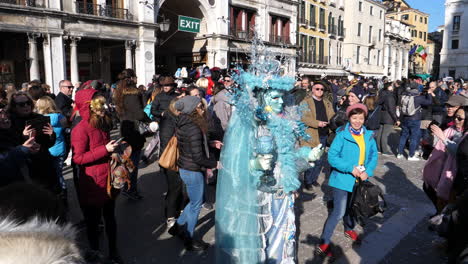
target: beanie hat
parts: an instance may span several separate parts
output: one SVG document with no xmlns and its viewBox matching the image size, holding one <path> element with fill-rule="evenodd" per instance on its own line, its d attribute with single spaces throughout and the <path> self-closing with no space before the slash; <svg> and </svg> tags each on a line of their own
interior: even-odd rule
<svg viewBox="0 0 468 264">
<path fill-rule="evenodd" d="M 197 106 L 201 101 L 202 100 L 198 97 L 194 96 L 184 96 L 175 103 L 175 109 L 183 113 L 188 114 L 192 113 Z"/>
<path fill-rule="evenodd" d="M 341 97 L 346 95 L 346 89 L 344 89 L 340 88 L 336 93 L 337 96 Z"/>
<path fill-rule="evenodd" d="M 364 104 L 358 103 L 347 107 L 346 112 L 347 117 L 349 118 L 349 115 L 352 110 L 357 109 L 362 109 L 365 113 L 366 117 L 368 113 L 368 109 L 367 108 Z"/>
<path fill-rule="evenodd" d="M 358 98 L 361 102 L 362 101 L 365 94 L 365 92 L 362 87 L 363 86 L 355 86 L 348 92 L 351 92 L 355 94 Z"/>
</svg>

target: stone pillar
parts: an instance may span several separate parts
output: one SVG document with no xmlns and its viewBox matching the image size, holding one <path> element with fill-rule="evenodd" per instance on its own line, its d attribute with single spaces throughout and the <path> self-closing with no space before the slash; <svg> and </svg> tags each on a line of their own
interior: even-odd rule
<svg viewBox="0 0 468 264">
<path fill-rule="evenodd" d="M 52 61 L 51 57 L 52 57 L 50 46 L 50 35 L 48 34 L 44 34 L 43 37 L 44 38 L 43 43 L 43 53 L 44 59 L 45 79 L 45 83 L 51 86 L 51 90 L 53 90 L 53 86 L 52 88 L 53 82 L 52 65 Z"/>
<path fill-rule="evenodd" d="M 383 57 L 383 62 L 384 70 L 383 72 L 384 76 L 390 77 L 387 75 L 389 74 L 388 70 L 389 66 L 389 56 L 390 48 L 389 43 L 387 38 L 385 41 L 386 44 L 385 45 Z"/>
<path fill-rule="evenodd" d="M 69 36 L 70 42 L 70 72 L 71 78 L 70 78 L 73 85 L 78 82 L 79 82 L 78 60 L 77 55 L 78 57 L 77 50 L 77 42 L 82 39 L 79 37 Z"/>
<path fill-rule="evenodd" d="M 133 40 L 129 40 L 125 41 L 125 68 L 128 69 L 133 69 L 133 62 L 132 49 L 135 44 L 135 41 Z"/>
<path fill-rule="evenodd" d="M 65 79 L 66 71 L 65 50 L 63 41 L 63 37 L 60 35 L 50 35 L 49 39 L 49 43 L 51 51 L 52 78 L 52 83 L 50 84 L 54 93 L 57 94 L 60 90 L 58 85 L 60 81 Z"/>
<path fill-rule="evenodd" d="M 397 55 L 396 50 L 394 46 L 392 46 L 391 48 L 390 46 L 391 52 L 391 57 L 389 62 L 390 64 L 390 72 L 391 80 L 394 81 L 396 76 L 395 72 L 396 70 L 396 65 L 395 61 L 397 60 Z"/>
<path fill-rule="evenodd" d="M 409 51 L 408 49 L 404 49 L 403 57 L 404 63 L 402 74 L 402 78 L 408 78 L 409 62 Z"/>
<path fill-rule="evenodd" d="M 42 35 L 39 33 L 28 33 L 29 53 L 29 60 L 30 64 L 29 68 L 30 74 L 30 80 L 39 80 L 40 78 L 39 67 L 38 60 L 37 43 L 36 39 Z"/>
<path fill-rule="evenodd" d="M 152 78 L 155 72 L 155 45 L 156 39 L 154 35 L 154 30 L 140 25 L 138 34 L 140 37 L 136 46 L 135 53 L 135 62 L 136 74 L 138 78 L 138 85 L 142 84 L 146 85 L 152 81 Z"/>
<path fill-rule="evenodd" d="M 396 74 L 396 78 L 397 80 L 401 80 L 402 78 L 403 62 L 403 54 L 404 52 L 402 47 L 399 48 L 398 62 Z"/>
</svg>

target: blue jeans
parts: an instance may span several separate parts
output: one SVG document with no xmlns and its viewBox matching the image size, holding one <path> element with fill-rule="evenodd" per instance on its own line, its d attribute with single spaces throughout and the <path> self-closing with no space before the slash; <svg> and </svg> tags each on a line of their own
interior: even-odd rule
<svg viewBox="0 0 468 264">
<path fill-rule="evenodd" d="M 66 158 L 66 156 L 56 156 L 58 157 L 52 156 L 53 160 L 53 164 L 56 175 L 59 181 L 60 187 L 63 190 L 67 189 L 65 181 L 63 175 L 63 164 Z"/>
<path fill-rule="evenodd" d="M 403 154 L 404 149 L 407 141 L 408 139 L 410 140 L 409 145 L 409 157 L 413 157 L 417 148 L 419 144 L 421 132 L 420 128 L 421 124 L 421 120 L 405 120 L 402 125 L 402 129 L 399 143 L 398 154 Z"/>
<path fill-rule="evenodd" d="M 324 244 L 329 244 L 335 228 L 341 218 L 343 221 L 345 231 L 351 230 L 355 227 L 355 223 L 353 219 L 349 215 L 347 211 L 348 205 L 351 199 L 351 193 L 344 190 L 339 189 L 332 187 L 333 191 L 333 203 L 334 207 L 333 210 L 326 220 L 324 228 L 322 233 L 321 238 Z"/>
<path fill-rule="evenodd" d="M 319 176 L 323 166 L 324 156 L 326 155 L 322 155 L 322 157 L 318 160 L 314 162 L 314 167 L 310 168 L 309 169 L 305 171 L 304 178 L 305 184 L 311 184 L 317 181 L 318 177 Z M 324 148 L 326 146 L 327 140 L 327 136 L 320 136 L 319 139 L 320 145 L 321 143 Z"/>
<path fill-rule="evenodd" d="M 188 196 L 190 201 L 189 202 L 184 209 L 183 213 L 180 216 L 177 221 L 177 224 L 182 225 L 187 224 L 187 230 L 192 238 L 193 236 L 194 230 L 198 220 L 199 215 L 203 201 L 204 185 L 204 177 L 202 172 L 191 171 L 182 169 L 179 169 L 180 176 L 183 182 L 185 183 Z"/>
</svg>

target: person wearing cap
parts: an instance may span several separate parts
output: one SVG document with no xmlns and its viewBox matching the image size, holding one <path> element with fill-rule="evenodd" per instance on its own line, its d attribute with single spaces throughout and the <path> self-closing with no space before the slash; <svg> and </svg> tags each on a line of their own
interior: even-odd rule
<svg viewBox="0 0 468 264">
<path fill-rule="evenodd" d="M 373 176 L 377 165 L 378 153 L 376 143 L 373 136 L 373 132 L 366 129 L 364 123 L 368 115 L 368 111 L 365 105 L 359 103 L 348 107 L 346 113 L 349 120 L 345 126 L 340 127 L 337 131 L 336 137 L 330 147 L 328 154 L 328 161 L 331 167 L 331 172 L 329 182 L 333 192 L 333 202 L 334 206 L 333 210 L 326 220 L 324 228 L 321 235 L 321 243 L 317 248 L 317 253 L 331 257 L 333 256 L 330 247 L 331 238 L 338 222 L 343 218 L 344 230 L 344 235 L 354 242 L 360 242 L 359 235 L 353 230 L 355 223 L 353 219 L 349 214 L 347 208 L 348 201 L 352 194 L 354 186 L 358 178 L 364 181 Z"/>
<path fill-rule="evenodd" d="M 322 83 L 318 82 L 312 86 L 312 91 L 311 96 L 304 99 L 301 104 L 300 108 L 304 109 L 301 121 L 307 126 L 306 132 L 310 137 L 310 139 L 306 141 L 301 141 L 301 146 L 316 147 L 320 144 L 325 147 L 330 130 L 328 124 L 330 119 L 334 114 L 332 103 L 324 97 L 325 86 Z M 305 171 L 304 178 L 305 186 L 307 190 L 312 190 L 313 186 L 317 187 L 321 185 L 317 181 L 317 180 L 322 168 L 322 159 L 315 161 L 315 166 Z"/>
<path fill-rule="evenodd" d="M 444 130 L 454 124 L 454 115 L 457 110 L 462 106 L 464 106 L 468 105 L 468 98 L 465 97 L 461 95 L 452 95 L 446 103 L 445 105 L 446 109 L 446 114 L 444 117 L 440 126 L 441 129 Z"/>
<path fill-rule="evenodd" d="M 176 236 L 183 240 L 185 248 L 190 251 L 202 251 L 207 249 L 208 244 L 200 240 L 194 238 L 194 232 L 203 200 L 204 186 L 204 181 L 203 170 L 217 168 L 218 164 L 213 155 L 209 153 L 207 136 L 208 128 L 208 123 L 205 112 L 206 110 L 200 98 L 193 96 L 186 96 L 176 101 L 175 106 L 176 110 L 180 112 L 177 122 L 177 128 L 176 133 L 178 144 L 179 155 L 177 163 L 182 180 L 186 186 L 189 202 L 176 222 L 168 231 L 171 235 Z"/>
<path fill-rule="evenodd" d="M 418 161 L 419 159 L 415 154 L 417 148 L 420 142 L 421 132 L 422 106 L 424 106 L 432 104 L 432 94 L 427 93 L 427 94 L 420 95 L 419 88 L 418 90 L 419 84 L 415 82 L 410 84 L 410 90 L 403 94 L 403 96 L 410 96 L 414 98 L 414 107 L 417 111 L 412 115 L 404 115 L 402 112 L 402 129 L 400 137 L 397 158 L 399 159 L 403 158 L 403 154 L 406 143 L 409 138 L 409 150 L 408 161 Z"/>
</svg>

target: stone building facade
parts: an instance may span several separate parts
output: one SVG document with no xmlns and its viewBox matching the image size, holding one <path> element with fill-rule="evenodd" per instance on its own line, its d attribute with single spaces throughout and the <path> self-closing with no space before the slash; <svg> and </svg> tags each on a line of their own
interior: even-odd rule
<svg viewBox="0 0 468 264">
<path fill-rule="evenodd" d="M 468 79 L 468 34 L 466 34 L 468 31 L 468 0 L 446 0 L 445 5 L 445 18 L 442 49 L 440 53 L 440 70 L 439 77 L 441 78 L 451 76 L 449 77 Z"/>
<path fill-rule="evenodd" d="M 320 76 L 345 76 L 349 73 L 345 71 L 343 65 L 343 41 L 345 33 L 344 22 L 344 15 L 345 9 L 344 0 L 332 0 L 322 1 L 304 0 L 300 2 L 299 13 L 299 34 L 298 38 L 299 48 L 298 72 L 305 75 Z"/>
<path fill-rule="evenodd" d="M 345 16 L 344 20 L 346 25 L 346 35 L 344 39 L 344 65 L 351 73 L 358 74 L 365 77 L 374 77 L 381 78 L 384 74 L 383 54 L 384 44 L 384 34 L 386 6 L 380 2 L 371 0 L 345 0 Z"/>
<path fill-rule="evenodd" d="M 384 63 L 384 76 L 386 76 L 392 81 L 408 77 L 409 58 L 410 44 L 412 40 L 411 38 L 412 26 L 409 25 L 394 19 L 387 18 L 385 22 L 385 32 Z"/>
<path fill-rule="evenodd" d="M 227 68 L 234 65 L 246 64 L 254 31 L 275 54 L 284 59 L 285 72 L 295 73 L 296 51 L 296 33 L 298 0 L 234 0 L 230 1 L 216 0 L 60 0 L 53 1 L 37 0 L 0 0 L 0 31 L 3 37 L 0 41 L 0 83 L 12 82 L 19 86 L 22 82 L 38 79 L 52 86 L 54 92 L 58 92 L 58 82 L 63 79 L 69 79 L 74 83 L 91 79 L 101 79 L 106 82 L 114 82 L 118 73 L 125 68 L 135 68 L 138 78 L 138 84 L 149 84 L 156 72 L 166 71 L 170 73 L 183 66 L 190 67 L 206 64 L 211 67 Z M 178 21 L 179 15 L 200 19 L 200 31 L 195 33 L 178 31 Z"/>
</svg>

